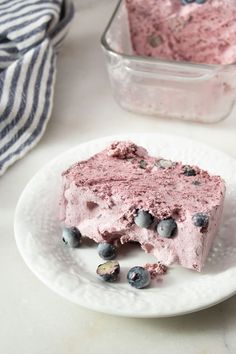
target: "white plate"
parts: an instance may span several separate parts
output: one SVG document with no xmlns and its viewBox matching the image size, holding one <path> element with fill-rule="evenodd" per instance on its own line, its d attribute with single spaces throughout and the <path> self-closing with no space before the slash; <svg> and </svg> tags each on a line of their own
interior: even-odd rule
<svg viewBox="0 0 236 354">
<path fill-rule="evenodd" d="M 178 137 L 153 134 L 111 136 L 85 143 L 61 155 L 39 171 L 26 187 L 18 203 L 15 216 L 15 233 L 17 245 L 21 254 L 29 268 L 49 287 L 69 300 L 85 307 L 107 313 L 126 316 L 141 317 L 157 317 L 172 316 L 196 311 L 213 305 L 231 296 L 236 293 L 236 161 L 224 154 L 199 143 Z M 96 268 L 102 261 L 97 254 L 95 245 L 87 244 L 78 249 L 69 249 L 62 244 L 60 225 L 57 218 L 58 212 L 58 202 L 60 187 L 60 175 L 62 171 L 76 161 L 86 159 L 95 153 L 101 151 L 110 141 L 129 139 L 147 148 L 150 154 L 180 161 L 187 164 L 196 164 L 214 174 L 219 174 L 226 180 L 227 192 L 224 213 L 220 231 L 203 272 L 199 273 L 178 267 L 172 267 L 161 282 L 154 282 L 150 288 L 141 290 L 133 289 L 125 280 L 128 268 L 154 261 L 153 257 L 144 253 L 136 246 L 125 247 L 118 258 L 121 266 L 121 281 L 113 284 L 102 282 L 96 275 Z"/>
</svg>

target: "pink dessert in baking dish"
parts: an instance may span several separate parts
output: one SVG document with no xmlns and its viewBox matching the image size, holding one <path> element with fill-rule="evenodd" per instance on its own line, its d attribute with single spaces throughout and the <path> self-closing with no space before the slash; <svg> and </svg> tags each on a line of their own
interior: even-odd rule
<svg viewBox="0 0 236 354">
<path fill-rule="evenodd" d="M 98 242 L 108 241 L 125 243 L 131 241 L 137 241 L 146 252 L 151 253 L 163 264 L 168 265 L 176 263 L 184 267 L 201 271 L 218 229 L 222 212 L 225 190 L 224 181 L 218 176 L 212 176 L 198 167 L 186 165 L 157 157 L 149 156 L 145 149 L 130 142 L 114 142 L 103 151 L 84 161 L 76 163 L 63 173 L 61 202 L 60 203 L 60 218 L 63 224 L 69 227 L 77 227 L 82 234 Z"/>
<path fill-rule="evenodd" d="M 216 0 L 194 1 L 170 0 L 125 0 L 127 5 L 132 45 L 136 54 L 180 61 L 189 61 L 198 63 L 213 64 L 230 64 L 236 61 L 236 28 L 235 24 L 236 16 L 236 0 Z"/>
</svg>

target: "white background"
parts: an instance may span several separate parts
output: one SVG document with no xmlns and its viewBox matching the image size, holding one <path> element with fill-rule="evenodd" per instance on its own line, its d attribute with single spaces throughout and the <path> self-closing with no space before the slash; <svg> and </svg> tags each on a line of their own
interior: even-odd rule
<svg viewBox="0 0 236 354">
<path fill-rule="evenodd" d="M 37 170 L 51 159 L 67 149 L 90 139 L 119 133 L 136 132 L 161 132 L 180 135 L 203 141 L 236 157 L 236 123 L 235 110 L 227 120 L 214 125 L 206 125 L 140 116 L 123 111 L 113 99 L 111 92 L 102 51 L 99 42 L 101 34 L 110 17 L 116 2 L 115 0 L 83 1 L 76 0 L 76 15 L 58 61 L 58 72 L 53 113 L 45 134 L 39 145 L 7 171 L 0 179 L 0 348 L 0 354 L 95 354 L 99 353 L 125 354 L 129 353 L 166 354 L 184 353 L 191 354 L 236 354 L 236 296 L 210 309 L 186 316 L 166 319 L 129 319 L 106 315 L 87 310 L 68 302 L 44 286 L 27 268 L 16 249 L 13 230 L 14 211 L 18 199 L 24 187 Z"/>
</svg>

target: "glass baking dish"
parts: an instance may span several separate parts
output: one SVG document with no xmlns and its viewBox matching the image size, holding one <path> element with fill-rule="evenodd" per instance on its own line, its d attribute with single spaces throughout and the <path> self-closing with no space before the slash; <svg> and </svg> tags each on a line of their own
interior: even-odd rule
<svg viewBox="0 0 236 354">
<path fill-rule="evenodd" d="M 129 31 L 128 16 L 125 1 L 121 0 L 118 4 L 101 39 L 102 46 L 105 54 L 108 71 L 114 96 L 117 101 L 123 108 L 137 113 L 209 123 L 217 122 L 227 117 L 231 112 L 236 100 L 236 65 L 210 65 L 181 62 L 166 60 L 160 60 L 155 58 L 138 56 L 133 54 L 132 46 Z"/>
</svg>

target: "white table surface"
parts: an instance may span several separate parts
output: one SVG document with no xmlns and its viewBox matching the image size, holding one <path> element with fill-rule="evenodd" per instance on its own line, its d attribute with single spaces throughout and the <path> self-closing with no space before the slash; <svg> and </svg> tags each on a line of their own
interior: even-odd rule
<svg viewBox="0 0 236 354">
<path fill-rule="evenodd" d="M 40 143 L 23 159 L 10 168 L 0 180 L 0 234 L 1 238 L 0 255 L 0 354 L 98 354 L 102 353 L 123 354 L 131 353 L 164 354 L 186 353 L 191 354 L 236 354 L 236 296 L 212 308 L 196 313 L 180 317 L 161 319 L 135 319 L 123 318 L 97 313 L 72 304 L 51 291 L 38 280 L 25 265 L 18 252 L 14 241 L 13 224 L 15 206 L 24 187 L 39 168 L 60 153 L 84 141 L 102 136 L 127 132 L 159 132 L 181 135 L 200 140 L 229 154 L 236 157 L 236 123 L 235 110 L 227 120 L 214 125 L 205 125 L 140 116 L 123 111 L 113 99 L 99 42 L 100 36 L 112 12 L 116 1 L 112 0 L 76 0 L 76 15 L 58 62 L 58 73 L 55 94 L 54 110 L 45 134 Z"/>
</svg>

